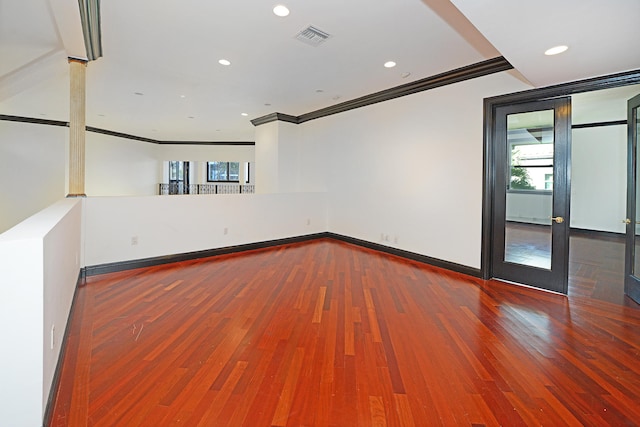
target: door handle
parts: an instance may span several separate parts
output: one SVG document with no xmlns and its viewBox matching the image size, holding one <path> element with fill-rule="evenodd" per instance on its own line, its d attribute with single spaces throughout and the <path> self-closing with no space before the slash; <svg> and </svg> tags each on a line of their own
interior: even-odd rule
<svg viewBox="0 0 640 427">
<path fill-rule="evenodd" d="M 629 224 L 631 223 L 631 220 L 627 218 L 623 220 L 622 219 L 622 223 Z"/>
<path fill-rule="evenodd" d="M 564 222 L 564 218 L 560 216 L 556 217 L 551 217 L 550 219 L 554 221 L 559 224 L 563 223 Z"/>
</svg>

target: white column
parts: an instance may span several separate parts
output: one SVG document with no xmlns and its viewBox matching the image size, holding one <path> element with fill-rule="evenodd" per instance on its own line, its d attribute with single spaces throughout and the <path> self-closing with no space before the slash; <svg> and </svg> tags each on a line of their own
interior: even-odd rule
<svg viewBox="0 0 640 427">
<path fill-rule="evenodd" d="M 298 124 L 276 121 L 260 125 L 256 128 L 255 149 L 255 174 L 252 173 L 255 178 L 256 193 L 279 193 L 300 191 L 300 165 L 299 132 Z"/>
<path fill-rule="evenodd" d="M 70 70 L 70 114 L 69 129 L 69 193 L 66 197 L 85 197 L 85 141 L 86 123 L 85 112 L 86 96 L 85 81 L 86 61 L 77 59 L 69 58 Z"/>
<path fill-rule="evenodd" d="M 256 128 L 255 149 L 255 192 L 261 194 L 278 192 L 278 140 L 279 122 L 276 121 L 260 125 Z"/>
</svg>

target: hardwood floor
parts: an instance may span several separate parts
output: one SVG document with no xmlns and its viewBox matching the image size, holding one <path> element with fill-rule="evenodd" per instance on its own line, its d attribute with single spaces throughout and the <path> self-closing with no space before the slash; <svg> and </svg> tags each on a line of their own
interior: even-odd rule
<svg viewBox="0 0 640 427">
<path fill-rule="evenodd" d="M 583 296 L 632 307 L 640 307 L 624 294 L 624 270 L 625 242 L 623 236 L 598 235 L 579 233 L 575 233 L 570 238 L 569 281 L 569 296 Z"/>
<path fill-rule="evenodd" d="M 567 297 L 497 282 L 481 280 L 328 239 L 92 277 L 78 292 L 51 426 L 476 426 L 566 425 L 613 426 L 636 425 L 640 419 L 640 310 L 578 294 Z"/>
</svg>

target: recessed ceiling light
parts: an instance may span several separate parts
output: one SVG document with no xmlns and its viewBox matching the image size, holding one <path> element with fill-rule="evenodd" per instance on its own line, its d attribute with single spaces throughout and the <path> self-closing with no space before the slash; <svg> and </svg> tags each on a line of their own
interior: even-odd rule
<svg viewBox="0 0 640 427">
<path fill-rule="evenodd" d="M 193 119 L 196 117 L 192 116 L 188 116 L 189 119 Z"/>
<path fill-rule="evenodd" d="M 242 116 L 248 116 L 248 113 L 241 113 Z"/>
<path fill-rule="evenodd" d="M 412 74 L 409 72 L 405 72 L 401 74 L 402 79 L 403 78 L 406 78 L 410 76 Z"/>
<path fill-rule="evenodd" d="M 229 60 L 223 59 L 218 60 L 219 64 L 226 66 L 231 65 L 231 62 Z"/>
<path fill-rule="evenodd" d="M 549 49 L 544 52 L 546 56 L 556 55 L 565 52 L 568 48 L 568 46 L 564 45 L 558 45 L 560 46 L 556 46 Z"/>
<path fill-rule="evenodd" d="M 286 6 L 282 5 L 276 5 L 273 9 L 273 13 L 278 16 L 280 17 L 284 17 L 288 16 L 290 12 L 288 8 Z"/>
<path fill-rule="evenodd" d="M 314 92 L 318 93 L 322 93 L 325 91 L 321 89 L 318 89 Z"/>
<path fill-rule="evenodd" d="M 186 95 L 180 95 L 180 98 L 184 98 L 182 99 L 186 98 Z"/>
<path fill-rule="evenodd" d="M 389 61 L 384 63 L 384 67 L 388 68 L 392 68 L 396 66 L 396 63 L 393 61 Z"/>
<path fill-rule="evenodd" d="M 143 96 L 144 94 L 140 92 L 134 92 L 134 94 L 139 96 Z"/>
<path fill-rule="evenodd" d="M 265 103 L 264 106 L 270 106 L 273 104 L 267 103 Z"/>
</svg>

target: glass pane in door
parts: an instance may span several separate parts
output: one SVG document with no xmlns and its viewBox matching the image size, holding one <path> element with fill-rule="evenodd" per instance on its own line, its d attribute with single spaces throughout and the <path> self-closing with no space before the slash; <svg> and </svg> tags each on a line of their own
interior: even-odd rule
<svg viewBox="0 0 640 427">
<path fill-rule="evenodd" d="M 520 264 L 546 269 L 551 269 L 553 189 L 554 163 L 554 109 L 507 115 L 507 165 L 505 225 L 505 262 Z"/>
<path fill-rule="evenodd" d="M 632 115 L 633 123 L 628 124 L 633 127 L 632 132 L 635 139 L 633 146 L 634 146 L 636 151 L 635 156 L 635 165 L 634 163 L 636 178 L 636 212 L 635 217 L 634 256 L 633 269 L 632 274 L 637 277 L 639 276 L 640 272 L 640 222 L 639 218 L 640 214 L 640 168 L 638 168 L 638 156 L 640 153 L 638 150 L 638 143 L 637 139 L 640 134 L 640 125 L 639 108 L 637 107 L 633 109 Z"/>
</svg>

